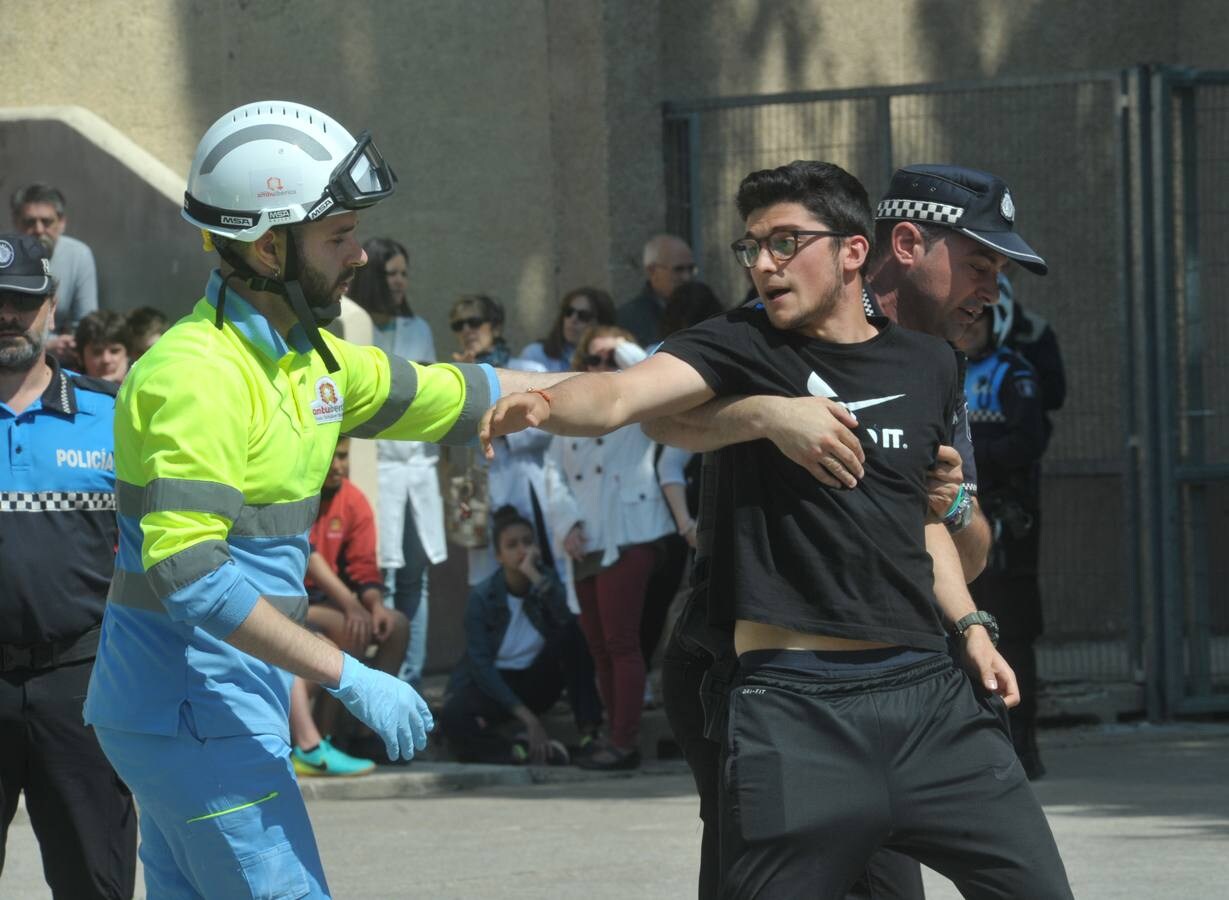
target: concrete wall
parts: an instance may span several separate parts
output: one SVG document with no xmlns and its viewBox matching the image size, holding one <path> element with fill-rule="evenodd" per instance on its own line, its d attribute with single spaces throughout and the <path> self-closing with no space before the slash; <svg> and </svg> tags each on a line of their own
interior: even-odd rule
<svg viewBox="0 0 1229 900">
<path fill-rule="evenodd" d="M 184 179 L 162 170 L 157 161 L 116 139 L 118 132 L 78 108 L 41 111 L 38 118 L 19 118 L 21 110 L 8 110 L 0 119 L 0 197 L 4 197 L 3 230 L 9 229 L 8 200 L 14 190 L 35 181 L 53 182 L 66 196 L 67 233 L 87 241 L 96 256 L 101 306 L 122 311 L 142 305 L 156 306 L 175 318 L 187 312 L 201 293 L 214 256 L 203 252 L 199 233 L 189 228 L 179 215 Z M 164 177 L 150 181 L 151 170 Z"/>
<path fill-rule="evenodd" d="M 517 346 L 544 328 L 562 291 L 580 282 L 608 286 L 609 219 L 607 192 L 603 4 L 596 2 L 489 3 L 471 0 L 443 4 L 378 2 L 338 4 L 273 0 L 110 0 L 89 4 L 53 0 L 35 7 L 5 4 L 6 27 L 41 33 L 46 40 L 24 42 L 0 57 L 0 74 L 7 83 L 28 86 L 22 99 L 34 104 L 75 104 L 97 113 L 176 172 L 186 174 L 196 142 L 215 117 L 239 103 L 276 97 L 298 100 L 330 112 L 354 132 L 368 126 L 401 178 L 397 197 L 364 215 L 363 232 L 392 235 L 411 247 L 414 302 L 440 333 L 451 297 L 464 292 L 489 292 L 509 305 L 509 334 Z M 74 154 L 39 152 L 21 172 L 37 170 L 54 182 L 72 182 Z M 77 189 L 73 232 L 90 243 L 106 244 L 107 215 L 86 217 L 86 195 Z M 136 253 L 126 252 L 108 246 L 103 268 L 133 266 Z M 451 349 L 452 336 L 438 333 L 441 350 Z M 652 121 L 656 114 L 651 100 L 639 114 Z M 155 276 L 153 294 L 171 293 Z M 135 301 L 117 296 L 107 303 L 124 307 Z M 89 171 L 98 183 L 107 173 Z"/>
<path fill-rule="evenodd" d="M 445 4 L 375 0 L 345 4 L 281 0 L 51 0 L 37 5 L 4 4 L 7 25 L 42 39 L 13 44 L 0 59 L 4 83 L 24 85 L 23 104 L 80 106 L 98 114 L 175 172 L 185 174 L 198 137 L 219 114 L 240 102 L 280 96 L 327 109 L 353 130 L 369 126 L 402 178 L 399 196 L 364 216 L 365 234 L 391 234 L 413 247 L 413 291 L 419 307 L 438 330 L 449 300 L 460 292 L 487 291 L 508 303 L 511 342 L 518 345 L 547 327 L 555 300 L 569 287 L 590 282 L 628 296 L 639 284 L 639 245 L 664 224 L 660 104 L 666 100 L 1081 70 L 1160 60 L 1212 67 L 1222 65 L 1226 28 L 1216 0 L 1181 0 L 1163 5 L 1143 0 L 870 0 L 855 7 L 829 0 L 758 3 L 732 0 L 522 0 L 500 3 L 466 0 Z M 113 219 L 123 214 L 102 188 L 96 216 L 74 183 L 74 233 L 106 250 L 99 264 L 116 286 L 106 304 L 172 303 L 183 287 L 156 260 L 142 259 L 151 295 L 136 299 L 125 274 L 138 268 L 121 248 L 135 242 Z M 82 171 L 50 140 L 31 158 L 29 145 L 6 137 L 0 146 L 1 180 L 8 186 L 33 171 L 65 184 L 86 178 L 101 189 L 108 172 Z"/>
</svg>

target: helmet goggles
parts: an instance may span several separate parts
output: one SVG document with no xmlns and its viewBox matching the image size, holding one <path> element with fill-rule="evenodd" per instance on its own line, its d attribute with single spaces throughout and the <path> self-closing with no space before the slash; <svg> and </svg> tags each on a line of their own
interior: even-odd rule
<svg viewBox="0 0 1229 900">
<path fill-rule="evenodd" d="M 320 199 L 306 211 L 306 221 L 315 221 L 337 205 L 348 210 L 364 209 L 391 195 L 395 189 L 396 175 L 377 149 L 368 130 L 363 130 L 357 137 L 355 145 L 334 169 Z"/>
<path fill-rule="evenodd" d="M 185 191 L 184 208 L 187 214 L 200 223 L 229 230 L 254 228 L 266 217 L 269 227 L 303 221 L 315 221 L 333 211 L 364 209 L 391 195 L 395 189 L 397 177 L 375 145 L 368 130 L 364 130 L 359 135 L 354 146 L 333 170 L 322 194 L 315 202 L 302 205 L 299 210 L 289 209 L 240 210 L 220 208 L 201 202 Z"/>
</svg>

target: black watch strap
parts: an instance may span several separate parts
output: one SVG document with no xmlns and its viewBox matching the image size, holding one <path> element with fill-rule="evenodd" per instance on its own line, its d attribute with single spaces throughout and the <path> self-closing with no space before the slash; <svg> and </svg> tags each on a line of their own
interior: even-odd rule
<svg viewBox="0 0 1229 900">
<path fill-rule="evenodd" d="M 963 617 L 956 622 L 954 626 L 956 633 L 963 636 L 967 629 L 974 625 L 981 625 L 986 628 L 993 644 L 997 646 L 1000 635 L 1000 631 L 996 618 L 989 612 L 982 610 L 978 610 Z"/>
</svg>

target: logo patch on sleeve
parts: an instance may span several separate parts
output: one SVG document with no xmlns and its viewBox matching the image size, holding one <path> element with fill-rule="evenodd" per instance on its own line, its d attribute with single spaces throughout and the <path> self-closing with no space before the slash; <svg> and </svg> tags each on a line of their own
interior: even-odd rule
<svg viewBox="0 0 1229 900">
<path fill-rule="evenodd" d="M 344 401 L 335 382 L 328 376 L 323 376 L 316 382 L 311 410 L 316 421 L 321 424 L 339 422 L 343 419 Z"/>
</svg>

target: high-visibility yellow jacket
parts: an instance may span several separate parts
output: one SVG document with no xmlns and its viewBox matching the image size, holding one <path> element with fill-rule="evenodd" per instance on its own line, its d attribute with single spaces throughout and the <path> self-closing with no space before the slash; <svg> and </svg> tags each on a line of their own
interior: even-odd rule
<svg viewBox="0 0 1229 900">
<path fill-rule="evenodd" d="M 181 703 L 189 703 L 200 737 L 255 733 L 287 734 L 289 675 L 224 643 L 262 595 L 290 617 L 301 619 L 306 606 L 303 581 L 319 494 L 339 435 L 461 443 L 471 442 L 482 414 L 500 394 L 494 369 L 477 365 L 420 365 L 323 334 L 341 368 L 331 376 L 297 325 L 286 342 L 265 317 L 235 293 L 227 291 L 224 328 L 215 329 L 216 298 L 223 281 L 215 271 L 203 299 L 147 352 L 131 371 L 118 396 L 114 434 L 120 543 L 85 713 L 88 723 L 123 730 L 170 735 L 177 733 Z"/>
</svg>

